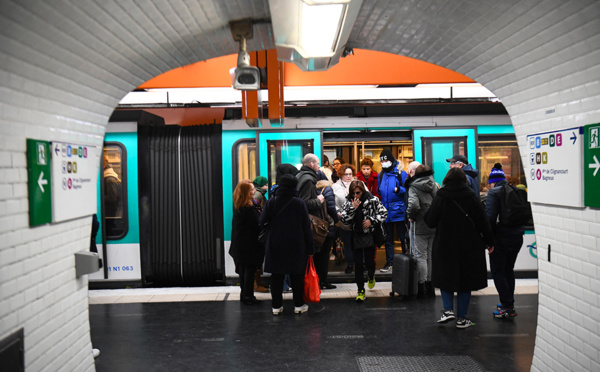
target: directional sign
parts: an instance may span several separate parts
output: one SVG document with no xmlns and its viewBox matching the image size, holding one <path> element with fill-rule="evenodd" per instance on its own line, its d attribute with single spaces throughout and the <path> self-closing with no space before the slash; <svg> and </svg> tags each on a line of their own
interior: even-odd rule
<svg viewBox="0 0 600 372">
<path fill-rule="evenodd" d="M 528 165 L 527 178 L 529 201 L 550 204 L 579 207 L 583 207 L 583 156 L 582 152 L 583 144 L 583 126 L 556 131 L 527 135 Z"/>
<path fill-rule="evenodd" d="M 600 123 L 593 124 L 584 126 L 584 199 L 585 206 L 600 208 L 600 137 Z"/>
<path fill-rule="evenodd" d="M 36 226 L 52 222 L 51 181 L 50 152 L 50 143 L 47 141 L 31 139 L 27 139 L 27 158 L 28 180 L 29 202 L 29 222 L 30 226 Z"/>
</svg>

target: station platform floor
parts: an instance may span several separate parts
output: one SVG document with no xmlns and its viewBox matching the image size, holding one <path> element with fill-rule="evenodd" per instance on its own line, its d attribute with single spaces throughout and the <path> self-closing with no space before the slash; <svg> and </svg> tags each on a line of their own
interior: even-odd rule
<svg viewBox="0 0 600 372">
<path fill-rule="evenodd" d="M 466 329 L 457 329 L 453 321 L 443 324 L 436 323 L 441 314 L 442 302 L 438 292 L 435 298 L 421 299 L 390 298 L 391 282 L 379 281 L 373 290 L 367 289 L 367 300 L 361 304 L 355 303 L 356 285 L 347 283 L 336 283 L 336 289 L 322 291 L 321 302 L 309 305 L 309 312 L 294 315 L 291 294 L 284 294 L 284 313 L 272 316 L 269 293 L 256 293 L 260 303 L 253 306 L 243 305 L 239 300 L 239 286 L 191 288 L 147 288 L 89 291 L 91 337 L 94 348 L 100 349 L 101 354 L 95 361 L 97 371 L 372 371 L 530 371 L 533 354 L 538 310 L 537 279 L 517 279 L 516 308 L 518 316 L 510 320 L 493 318 L 492 313 L 498 300 L 493 282 L 489 281 L 488 288 L 473 293 L 468 316 L 476 325 Z"/>
</svg>

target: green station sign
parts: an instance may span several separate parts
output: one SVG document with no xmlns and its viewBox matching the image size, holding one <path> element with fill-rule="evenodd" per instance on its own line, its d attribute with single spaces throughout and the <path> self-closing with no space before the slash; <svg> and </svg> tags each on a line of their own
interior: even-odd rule
<svg viewBox="0 0 600 372">
<path fill-rule="evenodd" d="M 30 226 L 37 226 L 52 222 L 52 206 L 51 183 L 50 142 L 46 141 L 31 139 L 27 139 L 27 159 L 28 179 L 29 201 L 29 222 Z"/>
<path fill-rule="evenodd" d="M 600 208 L 600 127 L 600 123 L 597 123 L 584 126 L 584 205 L 589 207 Z"/>
</svg>

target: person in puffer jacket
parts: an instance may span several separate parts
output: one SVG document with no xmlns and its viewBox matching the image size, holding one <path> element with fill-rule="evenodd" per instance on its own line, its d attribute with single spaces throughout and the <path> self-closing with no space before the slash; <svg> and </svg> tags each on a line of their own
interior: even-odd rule
<svg viewBox="0 0 600 372">
<path fill-rule="evenodd" d="M 405 238 L 406 232 L 406 227 L 404 223 L 405 208 L 404 197 L 405 191 L 404 184 L 407 178 L 407 173 L 403 170 L 399 171 L 397 161 L 389 150 L 383 150 L 380 155 L 380 159 L 382 166 L 382 170 L 379 174 L 378 187 L 378 192 L 381 198 L 381 202 L 387 211 L 387 218 L 385 222 L 385 226 L 387 231 L 387 240 L 385 244 L 386 254 L 386 265 L 379 271 L 388 272 L 392 268 L 394 253 L 394 227 L 402 244 L 403 251 L 406 252 L 406 242 Z"/>
<path fill-rule="evenodd" d="M 426 165 L 418 165 L 414 171 L 414 175 L 411 178 L 411 184 L 408 193 L 408 203 L 406 209 L 411 228 L 411 238 L 414 242 L 414 254 L 418 263 L 418 297 L 422 298 L 427 294 L 435 293 L 431 281 L 432 251 L 435 234 L 435 228 L 430 228 L 424 221 L 424 217 L 429 209 L 438 189 L 433 177 L 433 170 Z"/>
<path fill-rule="evenodd" d="M 335 203 L 335 196 L 331 186 L 333 183 L 327 179 L 326 175 L 322 171 L 317 172 L 318 179 L 316 186 L 318 193 L 324 196 L 328 214 L 334 222 L 329 225 L 329 232 L 322 247 L 316 248 L 316 252 L 314 258 L 315 268 L 319 277 L 321 289 L 335 289 L 336 286 L 327 281 L 330 253 L 337 236 L 337 229 L 335 225 L 339 220 Z"/>
</svg>

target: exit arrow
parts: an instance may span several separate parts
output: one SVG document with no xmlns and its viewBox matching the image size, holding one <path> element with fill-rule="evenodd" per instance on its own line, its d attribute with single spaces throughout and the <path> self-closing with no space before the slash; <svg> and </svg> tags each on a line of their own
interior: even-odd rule
<svg viewBox="0 0 600 372">
<path fill-rule="evenodd" d="M 598 172 L 598 171 L 600 168 L 600 163 L 595 154 L 593 157 L 594 163 L 590 164 L 589 163 L 589 168 L 595 168 L 593 175 L 594 177 Z"/>
<path fill-rule="evenodd" d="M 572 132 L 573 136 L 569 138 L 573 141 L 573 144 L 575 144 L 577 137 L 575 133 L 576 132 Z"/>
<path fill-rule="evenodd" d="M 58 157 L 58 154 L 60 151 L 58 143 L 55 148 L 55 153 Z"/>
<path fill-rule="evenodd" d="M 38 179 L 38 184 L 43 194 L 45 192 L 44 189 L 43 185 L 47 185 L 49 180 L 43 179 L 43 172 L 42 170 Z"/>
</svg>

